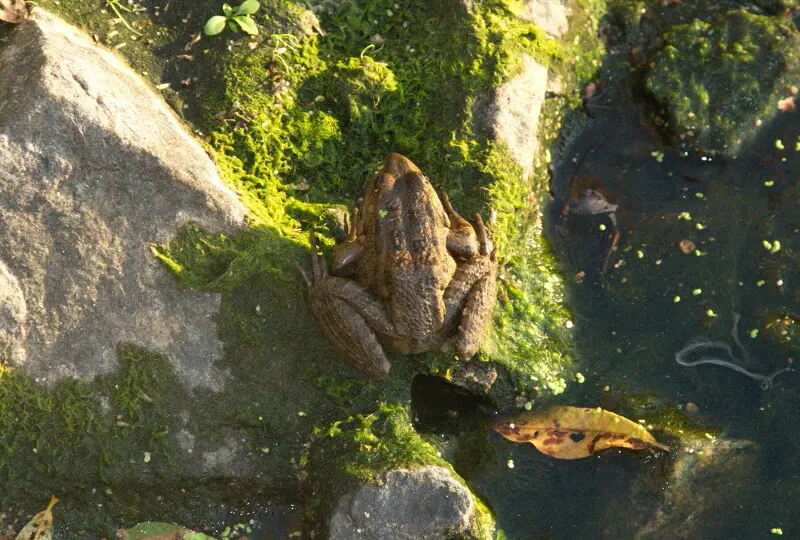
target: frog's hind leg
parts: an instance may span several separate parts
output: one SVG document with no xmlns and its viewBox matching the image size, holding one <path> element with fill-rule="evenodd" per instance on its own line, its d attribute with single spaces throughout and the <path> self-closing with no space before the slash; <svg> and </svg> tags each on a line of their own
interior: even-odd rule
<svg viewBox="0 0 800 540">
<path fill-rule="evenodd" d="M 463 360 L 471 358 L 477 351 L 491 323 L 492 313 L 496 298 L 497 256 L 496 249 L 487 257 L 480 256 L 459 265 L 453 280 L 446 290 L 444 297 L 447 315 L 444 328 L 451 329 L 457 326 L 456 339 L 456 356 Z"/>
<path fill-rule="evenodd" d="M 328 275 L 324 258 L 318 253 L 316 239 L 312 237 L 312 280 L 307 280 L 310 309 L 327 339 L 340 356 L 357 371 L 363 375 L 376 380 L 384 378 L 390 370 L 390 363 L 377 339 L 376 334 L 367 321 L 380 331 L 387 331 L 390 325 L 380 303 L 365 289 L 354 281 Z"/>
<path fill-rule="evenodd" d="M 493 264 L 490 265 L 490 269 L 477 281 L 468 295 L 463 309 L 456 342 L 456 354 L 459 359 L 468 359 L 476 354 L 491 323 L 493 309 L 496 299 L 496 250 L 491 255 Z"/>
</svg>

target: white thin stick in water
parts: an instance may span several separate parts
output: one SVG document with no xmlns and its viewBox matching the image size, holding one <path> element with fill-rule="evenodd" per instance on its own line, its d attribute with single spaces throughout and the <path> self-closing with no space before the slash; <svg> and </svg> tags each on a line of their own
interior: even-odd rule
<svg viewBox="0 0 800 540">
<path fill-rule="evenodd" d="M 765 375 L 751 372 L 740 365 L 742 360 L 735 355 L 728 344 L 717 341 L 713 342 L 706 339 L 690 341 L 685 347 L 676 352 L 675 359 L 678 364 L 687 367 L 693 367 L 705 364 L 721 366 L 738 372 L 750 378 L 761 382 L 761 389 L 766 390 L 772 388 L 774 378 L 783 372 L 791 371 L 791 367 L 787 366 L 769 375 Z M 711 356 L 704 356 L 694 361 L 689 361 L 685 359 L 688 355 L 704 349 L 721 349 L 730 360 Z M 733 340 L 740 349 L 747 361 L 751 360 L 749 352 L 740 341 L 738 334 L 738 325 L 740 318 L 739 313 L 734 313 L 734 321 L 732 331 Z"/>
</svg>

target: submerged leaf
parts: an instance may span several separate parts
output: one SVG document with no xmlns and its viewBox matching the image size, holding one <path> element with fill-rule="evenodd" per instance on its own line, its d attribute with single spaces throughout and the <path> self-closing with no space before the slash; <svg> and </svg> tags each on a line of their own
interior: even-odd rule
<svg viewBox="0 0 800 540">
<path fill-rule="evenodd" d="M 555 406 L 540 411 L 522 412 L 510 417 L 504 417 L 494 422 L 491 428 L 513 442 L 528 442 L 547 455 L 561 459 L 578 459 L 609 448 L 618 447 L 639 450 L 652 447 L 667 451 L 668 447 L 657 442 L 655 438 L 641 425 L 614 413 L 597 408 L 586 408 L 566 406 Z"/>
<path fill-rule="evenodd" d="M 15 540 L 52 540 L 53 536 L 53 522 L 52 507 L 60 500 L 53 496 L 50 501 L 46 509 L 36 514 L 18 534 Z"/>
<path fill-rule="evenodd" d="M 27 8 L 24 0 L 0 0 L 0 21 L 16 24 L 20 23 L 27 17 Z"/>
<path fill-rule="evenodd" d="M 157 522 L 143 522 L 129 529 L 121 529 L 117 531 L 117 536 L 118 540 L 215 540 L 215 538 L 202 533 L 193 531 L 173 524 Z"/>
</svg>

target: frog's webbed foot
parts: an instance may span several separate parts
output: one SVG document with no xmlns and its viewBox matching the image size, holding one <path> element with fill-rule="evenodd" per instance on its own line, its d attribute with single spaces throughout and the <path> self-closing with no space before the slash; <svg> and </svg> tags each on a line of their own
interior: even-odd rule
<svg viewBox="0 0 800 540">
<path fill-rule="evenodd" d="M 388 331 L 390 325 L 380 303 L 368 291 L 352 280 L 328 275 L 325 260 L 319 252 L 316 237 L 312 235 L 312 279 L 304 278 L 307 284 L 310 309 L 327 339 L 332 346 L 346 362 L 363 375 L 376 380 L 384 378 L 390 370 L 390 364 L 368 320 L 379 330 Z"/>
<path fill-rule="evenodd" d="M 479 242 L 474 229 L 471 224 L 453 209 L 448 196 L 444 191 L 440 191 L 439 196 L 443 207 L 450 220 L 450 231 L 447 238 L 447 248 L 453 257 L 460 260 L 467 260 L 472 258 L 479 253 Z"/>
</svg>

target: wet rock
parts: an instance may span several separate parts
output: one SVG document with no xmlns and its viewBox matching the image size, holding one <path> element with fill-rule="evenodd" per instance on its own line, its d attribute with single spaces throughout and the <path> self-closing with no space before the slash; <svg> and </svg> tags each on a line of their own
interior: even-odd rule
<svg viewBox="0 0 800 540">
<path fill-rule="evenodd" d="M 497 379 L 497 368 L 491 363 L 465 362 L 459 364 L 453 369 L 452 376 L 452 384 L 459 386 L 477 394 L 484 394 L 489 392 Z"/>
<path fill-rule="evenodd" d="M 118 362 L 116 348 L 121 343 L 130 343 L 168 355 L 185 386 L 220 389 L 225 377 L 212 366 L 223 351 L 213 319 L 221 305 L 219 295 L 184 292 L 150 252 L 150 243 L 167 241 L 190 222 L 215 232 L 242 225 L 246 210 L 219 178 L 211 161 L 164 103 L 145 83 L 115 56 L 93 44 L 88 37 L 40 9 L 31 19 L 17 28 L 0 54 L 0 223 L 0 295 L 3 299 L 0 351 L 20 370 L 49 384 L 68 375 L 86 379 L 115 370 Z"/>
<path fill-rule="evenodd" d="M 331 540 L 374 539 L 404 539 L 415 540 L 441 538 L 468 532 L 475 518 L 475 503 L 469 490 L 455 479 L 446 468 L 433 466 L 414 469 L 395 469 L 384 473 L 379 484 L 367 484 L 340 499 L 331 519 L 329 529 Z"/>
<path fill-rule="evenodd" d="M 519 18 L 535 24 L 550 34 L 559 37 L 568 31 L 568 17 L 572 13 L 565 0 L 527 0 L 523 2 L 522 11 Z"/>
<path fill-rule="evenodd" d="M 499 86 L 488 100 L 479 100 L 477 115 L 490 133 L 498 140 L 506 144 L 515 161 L 522 167 L 524 177 L 529 177 L 533 169 L 533 158 L 538 145 L 537 136 L 538 120 L 547 87 L 547 69 L 527 55 L 521 57 L 522 70 L 517 76 Z"/>
<path fill-rule="evenodd" d="M 760 466 L 760 447 L 751 441 L 719 438 L 696 441 L 676 450 L 674 461 L 669 466 L 666 479 L 653 475 L 641 475 L 628 493 L 620 494 L 625 500 L 608 506 L 604 532 L 607 537 L 659 538 L 720 538 L 733 536 L 747 515 L 741 508 L 748 508 L 757 489 Z M 613 516 L 625 515 L 624 523 Z"/>
<path fill-rule="evenodd" d="M 800 33 L 790 24 L 780 18 L 769 17 L 738 10 L 729 12 L 711 21 L 697 20 L 673 27 L 665 36 L 665 45 L 654 57 L 652 67 L 646 79 L 647 88 L 666 111 L 665 123 L 676 140 L 684 140 L 703 151 L 737 156 L 741 148 L 754 138 L 762 125 L 777 113 L 779 100 L 791 95 L 791 88 L 800 76 Z"/>
</svg>

